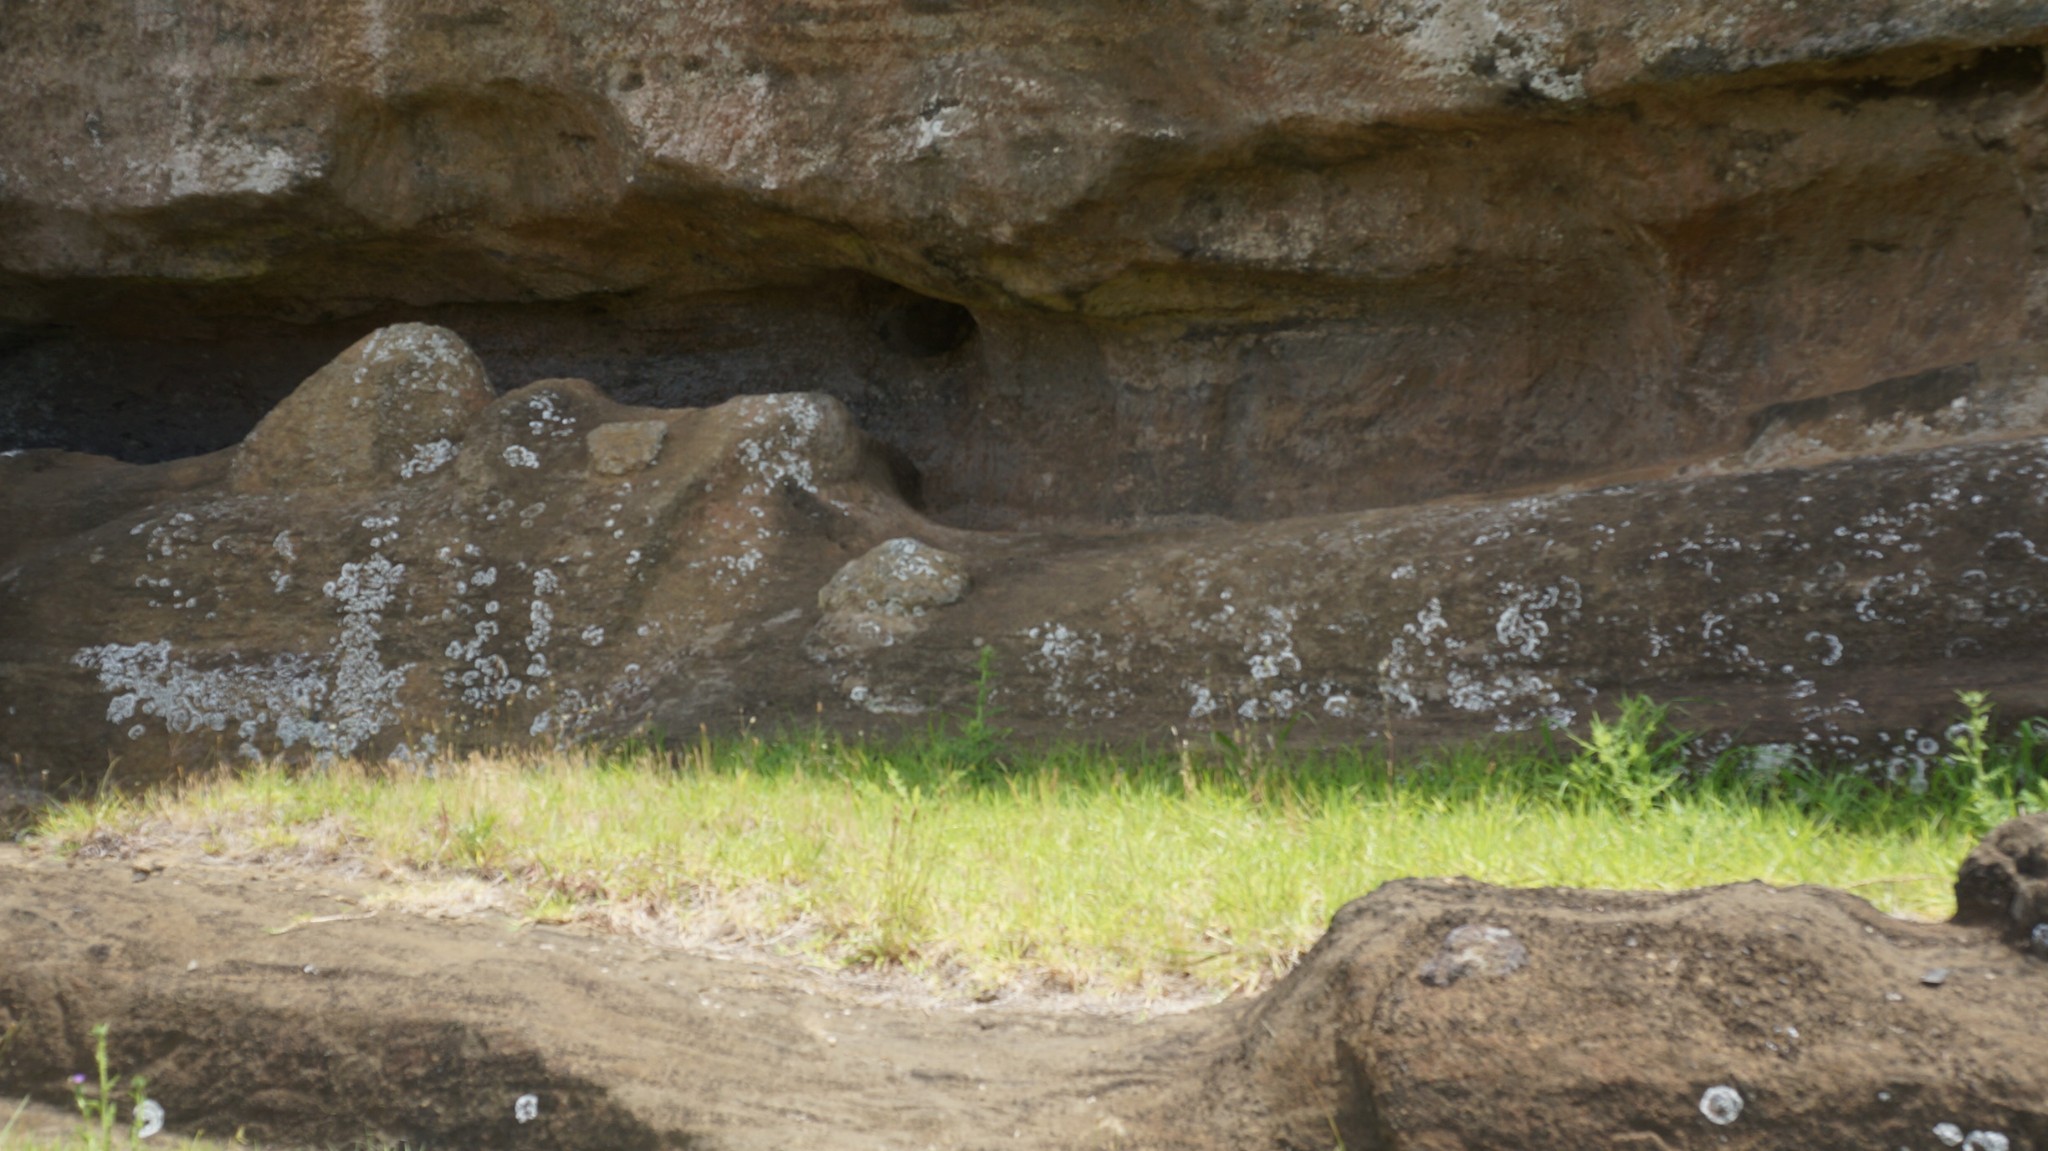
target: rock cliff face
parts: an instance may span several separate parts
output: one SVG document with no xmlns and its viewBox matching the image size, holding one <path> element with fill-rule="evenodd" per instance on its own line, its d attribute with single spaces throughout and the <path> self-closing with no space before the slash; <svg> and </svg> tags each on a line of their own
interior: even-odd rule
<svg viewBox="0 0 2048 1151">
<path fill-rule="evenodd" d="M 174 761 L 203 741 L 385 750 L 428 726 L 508 733 L 729 720 L 743 706 L 865 717 L 950 706 L 991 644 L 1019 722 L 1119 730 L 1315 713 L 1336 738 L 1488 731 L 1583 715 L 1622 688 L 1699 694 L 1727 727 L 1897 760 L 1963 685 L 2038 707 L 2048 320 L 2041 223 L 2048 5 L 2007 0 L 1808 5 L 1407 0 L 958 4 L 947 0 L 554 4 L 531 0 L 372 0 L 314 5 L 0 1 L 0 441 L 12 538 L 0 544 L 0 744 L 58 775 Z M 822 618 L 816 594 L 843 564 L 894 538 L 949 554 L 966 598 Z M 492 601 L 482 570 L 521 585 Z"/>
</svg>

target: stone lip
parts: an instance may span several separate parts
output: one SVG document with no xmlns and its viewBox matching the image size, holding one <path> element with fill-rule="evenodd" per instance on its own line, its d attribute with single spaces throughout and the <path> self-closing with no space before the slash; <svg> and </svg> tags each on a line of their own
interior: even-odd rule
<svg viewBox="0 0 2048 1151">
<path fill-rule="evenodd" d="M 1315 142 L 1380 126 L 1513 113 L 1562 114 L 1667 87 L 1934 47 L 1951 52 L 2038 38 L 2048 12 L 2032 0 L 1969 4 L 1859 0 L 1787 12 L 1777 3 L 1673 3 L 1625 11 L 1590 0 L 1519 0 L 1418 9 L 1369 2 L 1325 11 L 1265 0 L 1226 10 L 1186 2 L 1044 9 L 1024 4 L 913 9 L 871 0 L 811 4 L 796 22 L 742 0 L 697 5 L 650 24 L 637 4 L 613 1 L 564 11 L 538 0 L 508 0 L 487 21 L 452 21 L 429 4 L 321 5 L 318 17 L 252 10 L 114 18 L 103 1 L 75 0 L 18 13 L 2 94 L 26 116 L 0 140 L 0 196 L 51 215 L 142 211 L 210 199 L 282 205 L 317 196 L 330 214 L 394 230 L 438 223 L 508 231 L 529 220 L 601 214 L 634 195 L 723 194 L 772 204 L 799 217 L 898 231 L 914 220 L 944 246 L 1006 244 L 1017 228 L 1055 221 L 1162 162 L 1241 154 L 1274 135 Z M 152 260 L 150 253 L 38 248 L 28 266 L 51 272 Z M 83 52 L 135 61 L 132 74 L 76 68 Z M 188 279 L 222 271 L 182 251 L 167 258 Z M 1922 57 L 1893 82 L 1903 91 L 1941 69 Z M 146 98 L 175 88 L 182 104 Z"/>
</svg>

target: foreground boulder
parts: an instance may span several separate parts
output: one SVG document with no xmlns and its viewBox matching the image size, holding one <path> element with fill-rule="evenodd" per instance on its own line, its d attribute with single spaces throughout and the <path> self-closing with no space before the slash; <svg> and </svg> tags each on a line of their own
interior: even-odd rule
<svg viewBox="0 0 2048 1151">
<path fill-rule="evenodd" d="M 1961 689 L 1986 690 L 2010 709 L 2048 710 L 2038 639 L 2048 584 L 2048 440 L 2019 438 L 1739 472 L 1239 525 L 1192 525 L 1116 535 L 962 531 L 931 521 L 906 502 L 893 460 L 827 395 L 747 396 L 701 410 L 621 406 L 583 380 L 543 379 L 498 396 L 454 332 L 404 324 L 374 333 L 307 381 L 234 450 L 152 467 L 42 451 L 0 458 L 0 508 L 17 530 L 0 543 L 0 770 L 33 787 L 138 778 L 250 757 L 416 756 L 439 748 L 534 743 L 801 717 L 851 729 L 962 712 L 988 687 L 1006 722 L 1030 733 L 1136 739 L 1306 718 L 1305 739 L 1409 745 L 1577 724 L 1630 691 L 1681 701 L 1693 729 L 1857 763 L 1904 781 L 1926 770 Z"/>
<path fill-rule="evenodd" d="M 2039 812 L 2007 822 L 1984 840 L 1963 863 L 1956 882 L 1957 922 L 1997 928 L 2048 958 L 2048 812 Z"/>
<path fill-rule="evenodd" d="M 2048 1008 L 2048 963 L 2002 945 L 1993 934 L 1895 921 L 1842 892 L 1747 885 L 1669 895 L 1561 890 L 1512 891 L 1453 881 L 1397 881 L 1346 907 L 1296 971 L 1218 1038 L 1213 1059 L 1156 1113 L 1162 1145 L 1185 1148 L 1316 1147 L 1428 1151 L 1460 1149 L 1894 1147 L 1969 1146 L 1974 1151 L 2048 1146 L 2048 1074 L 2039 1058 L 2041 1013 Z"/>
</svg>

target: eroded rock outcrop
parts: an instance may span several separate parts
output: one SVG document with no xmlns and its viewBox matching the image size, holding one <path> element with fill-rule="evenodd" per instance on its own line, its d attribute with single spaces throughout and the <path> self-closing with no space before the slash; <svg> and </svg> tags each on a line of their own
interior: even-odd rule
<svg viewBox="0 0 2048 1151">
<path fill-rule="evenodd" d="M 2048 811 L 2008 821 L 1982 842 L 1962 864 L 1955 886 L 1958 922 L 1998 928 L 2048 958 Z"/>
<path fill-rule="evenodd" d="M 1383 1149 L 1460 1148 L 1906 1146 L 2032 1147 L 2048 1139 L 2034 1017 L 2048 988 L 2048 966 L 1980 932 L 1894 920 L 1842 892 L 1753 884 L 1674 894 L 1564 890 L 1510 891 L 1462 881 L 1420 880 L 1394 882 L 1343 908 L 1299 968 L 1217 1039 L 1211 1063 L 1173 1091 L 1152 1117 L 1159 1147 L 1209 1148 L 1342 1146 Z"/>
<path fill-rule="evenodd" d="M 745 396 L 708 409 L 627 408 L 583 380 L 545 379 L 493 397 L 453 332 L 413 324 L 376 332 L 310 379 L 236 450 L 147 467 L 37 451 L 0 460 L 0 499 L 20 531 L 0 548 L 0 738 L 24 782 L 98 779 L 111 759 L 131 778 L 238 756 L 408 755 L 437 746 L 556 740 L 800 716 L 851 728 L 971 707 L 983 648 L 994 648 L 995 702 L 1023 731 L 1120 738 L 1306 719 L 1302 739 L 1407 744 L 1575 724 L 1628 691 L 1683 701 L 1686 725 L 1793 754 L 1827 755 L 1910 780 L 1936 755 L 1959 688 L 1987 690 L 2013 710 L 2048 709 L 2037 668 L 2048 577 L 2048 440 L 2027 438 L 1737 473 L 1279 521 L 1118 534 L 972 533 L 927 520 L 903 500 L 890 459 L 830 396 Z"/>
<path fill-rule="evenodd" d="M 709 2 L 678 7 L 429 0 L 275 7 L 67 1 L 7 8 L 0 44 L 0 217 L 0 444 L 39 449 L 0 462 L 9 530 L 0 541 L 0 743 L 29 779 L 96 777 L 110 753 L 136 772 L 237 749 L 383 753 L 426 736 L 541 738 L 795 710 L 859 724 L 959 705 L 991 645 L 1003 704 L 1021 727 L 1118 735 L 1313 716 L 1315 738 L 1425 740 L 1577 721 L 1626 690 L 1694 701 L 1691 725 L 1916 773 L 1959 688 L 1987 689 L 2013 710 L 2047 708 L 2036 641 L 2044 596 L 2044 175 L 2048 18 L 2023 1 L 1626 6 L 1569 0 L 1079 5 Z M 818 602 L 833 573 L 892 538 L 946 552 L 973 592 Z"/>
<path fill-rule="evenodd" d="M 588 378 L 619 400 L 664 407 L 706 405 L 743 393 L 828 392 L 920 473 L 924 506 L 960 525 L 1097 522 L 1196 514 L 1255 520 L 1401 504 L 1714 459 L 1742 450 L 1763 411 L 1991 360 L 2042 341 L 2042 11 L 2026 0 L 1618 5 L 1587 0 L 1249 0 L 1040 5 L 834 0 L 558 5 L 536 0 L 330 0 L 307 7 L 66 0 L 10 8 L 0 47 L 0 220 L 0 446 L 68 447 L 148 461 L 231 446 L 295 383 L 381 322 L 428 319 L 461 330 L 500 379 Z"/>
<path fill-rule="evenodd" d="M 744 398 L 713 409 L 659 412 L 616 405 L 583 380 L 543 380 L 495 397 L 460 339 L 446 330 L 410 324 L 376 332 L 310 379 L 238 448 L 209 462 L 209 480 L 180 495 L 136 481 L 133 503 L 117 512 L 102 503 L 14 539 L 4 558 L 6 698 L 36 705 L 9 708 L 0 745 L 27 750 L 34 778 L 118 760 L 141 775 L 198 756 L 405 754 L 441 743 L 572 737 L 646 716 L 654 685 L 678 686 L 699 705 L 730 711 L 758 704 L 721 676 L 714 653 L 745 648 L 782 629 L 792 655 L 804 631 L 783 601 L 811 599 L 860 538 L 916 520 L 886 493 L 886 470 L 837 401 L 812 394 Z M 48 493 L 76 482 L 70 458 L 35 453 L 3 461 L 9 502 L 60 510 Z"/>
<path fill-rule="evenodd" d="M 2020 918 L 2026 897 L 2007 909 L 2001 897 L 2038 881 L 2046 816 L 2012 820 L 1988 835 L 1958 873 L 1959 926 L 1901 922 L 1842 892 L 1750 884 L 1671 894 L 1575 890 L 1509 891 L 1463 880 L 1396 881 L 1344 907 L 1297 969 L 1218 1039 L 1210 1066 L 1172 1092 L 1155 1114 L 1162 1145 L 1185 1147 L 1527 1148 L 1867 1146 L 2017 1148 L 2048 1144 L 2048 1110 L 2034 1019 L 2048 990 L 2048 952 L 2032 956 L 1998 938 Z M 1985 915 L 1976 896 L 1999 887 L 2002 905 Z"/>
<path fill-rule="evenodd" d="M 908 537 L 885 541 L 838 571 L 819 593 L 817 606 L 823 614 L 806 643 L 817 660 L 828 662 L 855 652 L 890 646 L 915 637 L 927 627 L 929 611 L 958 602 L 968 591 L 972 583 L 958 556 Z"/>
</svg>

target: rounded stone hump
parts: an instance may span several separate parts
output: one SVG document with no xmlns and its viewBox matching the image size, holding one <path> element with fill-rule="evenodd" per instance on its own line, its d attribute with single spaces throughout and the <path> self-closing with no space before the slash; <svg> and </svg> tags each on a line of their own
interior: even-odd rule
<svg viewBox="0 0 2048 1151">
<path fill-rule="evenodd" d="M 2037 812 L 2005 822 L 1986 836 L 1961 864 L 1955 884 L 1956 922 L 2001 929 L 2011 937 L 2034 944 L 2044 925 L 2048 925 L 2048 812 Z"/>
<path fill-rule="evenodd" d="M 886 541 L 845 565 L 819 593 L 819 605 L 825 612 L 854 612 L 893 616 L 915 616 L 931 608 L 958 602 L 969 590 L 970 580 L 958 557 L 912 538 L 897 538 Z"/>
<path fill-rule="evenodd" d="M 782 393 L 737 397 L 713 409 L 716 418 L 727 421 L 738 465 L 750 475 L 747 486 L 759 495 L 788 486 L 815 493 L 819 485 L 847 480 L 858 474 L 864 438 L 850 412 L 838 399 L 821 393 Z"/>
<path fill-rule="evenodd" d="M 806 650 L 816 659 L 827 661 L 912 640 L 925 629 L 929 610 L 959 602 L 970 590 L 970 579 L 960 557 L 911 538 L 892 538 L 844 565 L 817 595 L 823 615 L 806 640 Z"/>
<path fill-rule="evenodd" d="M 497 397 L 473 422 L 460 469 L 467 483 L 523 485 L 536 482 L 552 483 L 569 476 L 581 478 L 594 468 L 592 432 L 614 419 L 615 407 L 592 382 L 578 378 L 543 378 Z M 661 442 L 648 443 L 642 437 L 643 465 L 652 464 Z M 605 437 L 597 437 L 596 449 L 608 448 Z M 609 445 L 622 451 L 631 446 Z"/>
<path fill-rule="evenodd" d="M 494 398 L 482 363 L 457 334 L 437 326 L 409 323 L 380 328 L 356 343 L 301 384 L 244 439 L 231 470 L 235 489 L 250 492 L 404 482 L 433 474 L 455 458 L 471 418 Z"/>
</svg>

